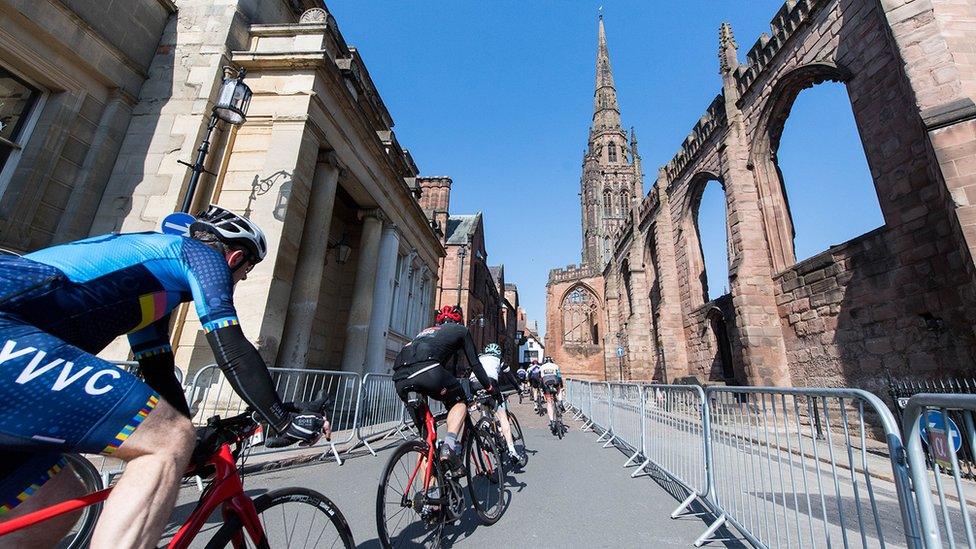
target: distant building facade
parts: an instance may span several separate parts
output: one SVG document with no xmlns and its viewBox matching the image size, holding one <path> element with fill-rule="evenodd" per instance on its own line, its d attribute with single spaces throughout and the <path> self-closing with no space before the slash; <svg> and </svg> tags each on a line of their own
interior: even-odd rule
<svg viewBox="0 0 976 549">
<path fill-rule="evenodd" d="M 214 202 L 251 217 L 264 229 L 269 241 L 269 256 L 237 287 L 237 309 L 245 332 L 269 363 L 287 367 L 340 369 L 355 372 L 386 372 L 404 339 L 430 320 L 443 245 L 415 197 L 414 181 L 419 171 L 392 131 L 393 123 L 356 49 L 346 44 L 335 20 L 321 2 L 309 0 L 232 0 L 219 3 L 201 0 L 134 0 L 116 4 L 69 0 L 1 1 L 0 82 L 7 95 L 0 98 L 0 245 L 21 252 L 95 234 L 159 229 L 161 219 L 181 205 L 190 173 L 177 160 L 191 162 L 206 130 L 225 64 L 247 69 L 247 81 L 254 93 L 244 126 L 217 126 L 206 168 L 218 176 L 204 175 L 193 199 L 192 212 Z M 178 364 L 191 370 L 214 361 L 192 306 L 174 313 L 173 342 Z M 102 353 L 108 358 L 127 358 L 128 347 L 121 341 Z"/>
</svg>

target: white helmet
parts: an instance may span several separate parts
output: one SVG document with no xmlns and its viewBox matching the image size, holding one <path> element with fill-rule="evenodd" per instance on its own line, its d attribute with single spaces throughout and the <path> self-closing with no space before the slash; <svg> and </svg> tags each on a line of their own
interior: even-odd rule
<svg viewBox="0 0 976 549">
<path fill-rule="evenodd" d="M 219 206 L 211 204 L 207 211 L 197 216 L 197 220 L 190 225 L 190 232 L 201 231 L 211 233 L 227 244 L 243 248 L 249 256 L 252 263 L 260 262 L 266 256 L 267 250 L 266 238 L 262 230 L 248 219 Z"/>
</svg>

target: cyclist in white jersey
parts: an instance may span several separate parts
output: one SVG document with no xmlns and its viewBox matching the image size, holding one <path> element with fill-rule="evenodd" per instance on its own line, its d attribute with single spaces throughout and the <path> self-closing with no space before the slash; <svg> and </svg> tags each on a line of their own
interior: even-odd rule
<svg viewBox="0 0 976 549">
<path fill-rule="evenodd" d="M 551 357 L 546 356 L 540 367 L 540 371 L 542 382 L 542 388 L 546 403 L 546 407 L 550 423 L 550 430 L 555 430 L 554 396 L 558 394 L 562 386 L 562 377 L 558 365 L 553 362 Z"/>
<path fill-rule="evenodd" d="M 519 380 L 513 376 L 507 365 L 501 361 L 502 350 L 500 346 L 494 343 L 489 343 L 484 349 L 484 353 L 479 356 L 479 360 L 488 377 L 500 387 L 499 378 L 504 375 L 515 388 L 519 390 Z M 521 459 L 515 447 L 507 412 L 507 404 L 499 397 L 499 404 L 495 409 L 495 415 L 499 422 L 501 430 L 507 444 L 509 457 L 512 463 L 518 463 Z M 473 373 L 470 378 L 470 383 L 472 394 L 482 387 Z"/>
</svg>

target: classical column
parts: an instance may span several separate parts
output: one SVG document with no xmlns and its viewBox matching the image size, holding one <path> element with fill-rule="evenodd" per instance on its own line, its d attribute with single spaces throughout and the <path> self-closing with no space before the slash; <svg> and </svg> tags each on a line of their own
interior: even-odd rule
<svg viewBox="0 0 976 549">
<path fill-rule="evenodd" d="M 374 282 L 377 272 L 380 242 L 383 222 L 379 210 L 374 209 L 362 212 L 362 233 L 360 241 L 359 256 L 351 306 L 346 327 L 346 338 L 341 368 L 344 371 L 363 373 L 365 364 L 368 338 L 368 329 L 372 315 Z"/>
<path fill-rule="evenodd" d="M 303 368 L 307 366 L 308 351 L 322 284 L 324 267 L 328 250 L 328 242 L 338 181 L 341 171 L 333 152 L 320 152 L 316 163 L 297 261 L 284 331 L 277 364 L 282 367 Z"/>
<path fill-rule="evenodd" d="M 394 280 L 397 274 L 396 270 L 399 247 L 399 234 L 397 229 L 393 224 L 388 224 L 383 228 L 379 249 L 379 257 L 373 293 L 373 304 L 368 333 L 365 368 L 365 372 L 380 373 L 386 373 L 387 369 L 385 365 L 386 342 L 394 299 Z"/>
</svg>

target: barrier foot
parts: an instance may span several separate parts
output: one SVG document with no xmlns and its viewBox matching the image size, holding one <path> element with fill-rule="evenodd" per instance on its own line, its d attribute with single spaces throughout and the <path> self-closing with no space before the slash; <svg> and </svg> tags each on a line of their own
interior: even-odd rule
<svg viewBox="0 0 976 549">
<path fill-rule="evenodd" d="M 697 496 L 696 492 L 693 492 L 671 513 L 670 518 L 675 519 L 682 515 L 686 509 L 690 506 Z"/>
<path fill-rule="evenodd" d="M 329 440 L 329 448 L 327 449 L 320 455 L 319 460 L 323 461 L 327 460 L 328 456 L 330 453 L 335 457 L 337 464 L 341 466 L 343 462 L 339 453 L 333 442 Z"/>
<path fill-rule="evenodd" d="M 640 475 L 646 473 L 645 469 L 650 463 L 650 459 L 645 459 L 645 461 L 631 474 L 631 478 L 635 478 Z"/>
<path fill-rule="evenodd" d="M 606 437 L 609 433 L 609 431 L 604 431 L 598 438 L 597 443 L 603 442 L 604 438 L 605 435 Z"/>
<path fill-rule="evenodd" d="M 639 454 L 640 453 L 635 451 L 633 455 L 627 460 L 623 466 L 623 468 L 627 468 L 629 466 L 633 463 L 635 458 L 639 455 Z"/>
<path fill-rule="evenodd" d="M 581 431 L 585 431 L 589 429 L 591 425 L 591 423 L 592 422 L 588 421 L 581 426 L 579 430 Z"/>
<path fill-rule="evenodd" d="M 711 540 L 712 535 L 726 522 L 726 518 L 725 514 L 721 514 L 709 527 L 694 543 L 694 547 L 700 547 Z"/>
<path fill-rule="evenodd" d="M 606 448 L 612 444 L 615 438 L 615 435 L 611 435 L 609 439 L 604 443 L 602 447 L 605 448 Z"/>
<path fill-rule="evenodd" d="M 361 441 L 365 447 L 372 455 L 372 456 L 376 457 L 377 455 L 376 453 L 369 443 L 365 439 Z M 384 438 L 380 440 L 383 440 L 387 437 L 384 437 Z"/>
</svg>

